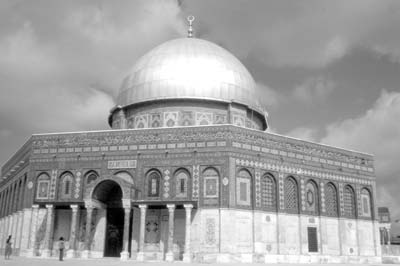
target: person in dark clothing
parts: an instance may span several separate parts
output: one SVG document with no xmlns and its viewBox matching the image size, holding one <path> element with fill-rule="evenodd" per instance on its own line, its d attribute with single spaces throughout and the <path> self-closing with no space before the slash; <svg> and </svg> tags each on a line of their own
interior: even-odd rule
<svg viewBox="0 0 400 266">
<path fill-rule="evenodd" d="M 5 259 L 10 259 L 10 255 L 12 254 L 12 246 L 11 237 L 12 237 L 10 234 L 6 241 L 5 252 Z"/>
<path fill-rule="evenodd" d="M 61 237 L 60 236 L 58 245 L 59 247 L 59 261 L 63 261 L 64 250 L 65 246 L 64 239 L 65 238 Z"/>
</svg>

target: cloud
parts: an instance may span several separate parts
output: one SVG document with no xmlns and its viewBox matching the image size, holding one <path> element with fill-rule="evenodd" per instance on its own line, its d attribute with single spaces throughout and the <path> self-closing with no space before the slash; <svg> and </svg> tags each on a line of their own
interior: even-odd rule
<svg viewBox="0 0 400 266">
<path fill-rule="evenodd" d="M 388 92 L 383 90 L 379 98 L 371 109 L 364 114 L 357 118 L 345 120 L 331 124 L 327 128 L 327 133 L 325 137 L 320 140 L 323 143 L 371 153 L 375 155 L 375 166 L 377 179 L 378 197 L 378 203 L 389 206 L 394 216 L 400 217 L 400 212 L 398 208 L 398 202 L 400 202 L 400 197 L 399 193 L 400 181 L 399 177 L 400 169 L 399 159 L 400 157 L 400 125 L 399 121 L 400 113 L 400 92 Z"/>
<path fill-rule="evenodd" d="M 335 88 L 335 83 L 331 80 L 320 77 L 312 77 L 307 79 L 304 83 L 294 88 L 293 93 L 294 98 L 305 103 L 312 103 L 324 101 Z"/>
<path fill-rule="evenodd" d="M 276 107 L 279 104 L 284 100 L 280 94 L 275 90 L 262 83 L 257 83 L 256 86 L 257 93 L 260 97 L 259 101 L 260 105 L 265 105 L 267 109 Z"/>
<path fill-rule="evenodd" d="M 237 54 L 243 57 L 252 52 L 269 65 L 278 66 L 295 66 L 316 68 L 325 66 L 343 57 L 356 47 L 367 47 L 371 49 L 378 47 L 389 54 L 400 55 L 400 30 L 398 26 L 400 22 L 400 2 L 396 0 L 354 0 L 350 2 L 345 0 L 331 1 L 310 0 L 293 2 L 284 0 L 280 1 L 254 1 L 250 4 L 242 1 L 196 1 L 190 0 L 185 2 L 188 10 L 195 10 L 200 24 L 198 28 L 202 37 L 210 38 L 218 43 L 223 43 Z"/>
<path fill-rule="evenodd" d="M 171 0 L 130 1 L 121 0 L 117 3 L 106 1 L 75 2 L 71 1 L 49 1 L 42 5 L 28 1 L 22 2 L 0 1 L 0 15 L 2 19 L 0 26 L 0 116 L 1 125 L 0 140 L 2 150 L 0 154 L 0 164 L 12 155 L 19 146 L 33 133 L 108 129 L 107 118 L 123 78 L 137 59 L 150 49 L 167 40 L 185 35 L 186 28 L 178 1 Z"/>
</svg>

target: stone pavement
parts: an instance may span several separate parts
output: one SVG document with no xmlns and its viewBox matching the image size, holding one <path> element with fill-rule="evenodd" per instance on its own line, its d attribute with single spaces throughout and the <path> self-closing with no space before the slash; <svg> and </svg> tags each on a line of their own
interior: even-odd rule
<svg viewBox="0 0 400 266">
<path fill-rule="evenodd" d="M 188 265 L 192 266 L 225 266 L 248 266 L 252 265 L 263 266 L 271 265 L 288 266 L 295 266 L 295 264 L 267 264 L 255 263 L 251 264 L 239 263 L 230 263 L 224 264 L 208 263 L 204 264 L 196 263 L 187 264 L 180 261 L 178 262 L 143 262 L 129 261 L 123 262 L 116 258 L 90 259 L 85 260 L 79 259 L 67 259 L 61 262 L 55 258 L 45 259 L 18 257 L 14 257 L 10 260 L 4 260 L 4 257 L 1 257 L 0 262 L 0 266 L 56 266 L 60 265 L 65 266 L 126 266 L 130 265 L 141 266 L 184 266 Z M 318 266 L 343 266 L 349 264 L 312 264 Z M 382 265 L 380 264 L 367 264 L 371 266 L 376 265 Z"/>
</svg>

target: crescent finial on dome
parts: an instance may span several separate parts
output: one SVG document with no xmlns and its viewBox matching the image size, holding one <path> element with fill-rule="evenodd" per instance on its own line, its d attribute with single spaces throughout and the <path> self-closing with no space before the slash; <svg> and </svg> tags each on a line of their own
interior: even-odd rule
<svg viewBox="0 0 400 266">
<path fill-rule="evenodd" d="M 192 38 L 193 36 L 193 29 L 192 24 L 195 19 L 196 18 L 192 15 L 189 15 L 187 18 L 188 23 L 189 21 L 188 37 L 188 38 Z"/>
</svg>

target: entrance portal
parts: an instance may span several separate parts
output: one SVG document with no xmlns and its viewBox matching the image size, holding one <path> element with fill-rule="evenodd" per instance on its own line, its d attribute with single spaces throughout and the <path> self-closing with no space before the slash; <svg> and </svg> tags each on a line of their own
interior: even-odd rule
<svg viewBox="0 0 400 266">
<path fill-rule="evenodd" d="M 120 187 L 116 182 L 109 180 L 100 183 L 95 189 L 93 194 L 93 198 L 101 202 L 106 205 L 106 227 L 104 249 L 104 257 L 119 257 L 123 247 L 124 215 L 124 211 L 122 207 L 122 191 Z"/>
<path fill-rule="evenodd" d="M 104 256 L 109 257 L 119 257 L 122 250 L 123 241 L 124 213 L 123 208 L 107 208 L 107 222 L 105 239 L 105 243 Z"/>
</svg>

